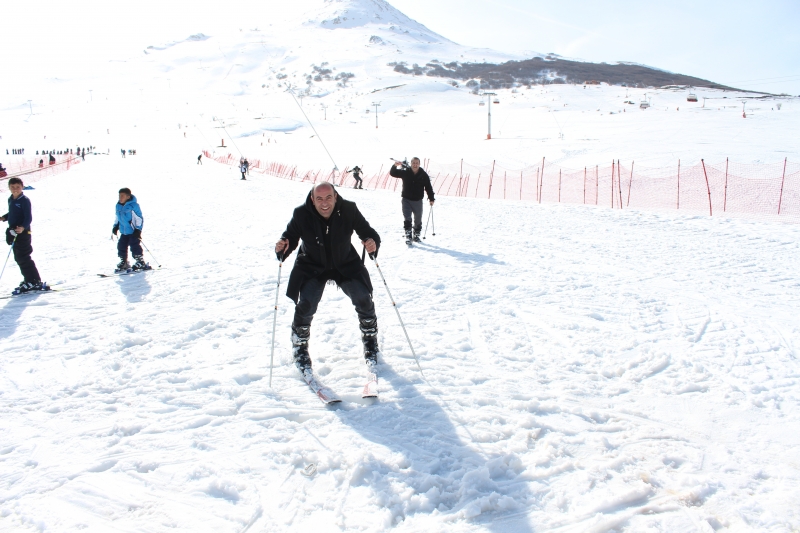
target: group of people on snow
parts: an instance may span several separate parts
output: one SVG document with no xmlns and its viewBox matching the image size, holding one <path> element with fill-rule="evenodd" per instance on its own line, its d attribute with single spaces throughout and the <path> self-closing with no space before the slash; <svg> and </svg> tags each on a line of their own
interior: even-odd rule
<svg viewBox="0 0 800 533">
<path fill-rule="evenodd" d="M 12 293 L 17 294 L 49 289 L 48 285 L 42 281 L 38 270 L 32 258 L 32 208 L 30 200 L 24 193 L 24 183 L 18 176 L 8 179 L 8 187 L 11 194 L 8 199 L 8 212 L 0 217 L 1 221 L 8 222 L 6 233 L 6 243 L 12 247 L 14 258 L 24 279 Z M 119 234 L 117 250 L 120 261 L 117 265 L 116 272 L 143 270 L 151 268 L 144 260 L 141 243 L 141 233 L 143 226 L 143 216 L 139 204 L 129 188 L 121 188 L 119 192 L 119 201 L 116 206 L 116 218 L 112 230 L 112 238 Z M 128 248 L 136 262 L 131 266 L 128 261 Z"/>
<path fill-rule="evenodd" d="M 293 361 L 303 376 L 312 373 L 312 362 L 308 347 L 312 322 L 326 284 L 335 284 L 348 296 L 357 313 L 366 363 L 373 372 L 380 353 L 378 342 L 378 322 L 373 301 L 373 286 L 364 262 L 365 255 L 360 256 L 351 243 L 353 233 L 357 234 L 367 254 L 376 259 L 382 240 L 353 202 L 343 199 L 330 182 L 322 182 L 313 186 L 302 205 L 296 208 L 285 230 L 275 245 L 274 251 L 281 263 L 297 249 L 298 254 L 289 279 L 286 294 L 295 304 L 291 330 Z M 14 247 L 14 255 L 24 279 L 15 293 L 42 289 L 43 285 L 31 255 L 31 202 L 24 194 L 22 180 L 13 177 L 9 182 L 9 212 L 1 218 L 9 223 L 6 242 Z M 129 188 L 121 188 L 116 206 L 116 220 L 111 232 L 115 236 L 119 234 L 117 271 L 149 269 L 144 259 L 141 243 L 144 216 L 137 200 Z M 403 181 L 401 196 L 404 231 L 407 243 L 418 241 L 422 226 L 423 200 L 426 193 L 430 206 L 434 204 L 434 193 L 429 176 L 420 166 L 420 159 L 415 157 L 409 165 L 401 161 L 391 168 L 390 175 Z M 243 157 L 240 168 L 243 180 L 249 166 Z M 128 261 L 129 248 L 135 262 L 132 266 Z M 354 167 L 354 176 L 360 169 Z"/>
</svg>

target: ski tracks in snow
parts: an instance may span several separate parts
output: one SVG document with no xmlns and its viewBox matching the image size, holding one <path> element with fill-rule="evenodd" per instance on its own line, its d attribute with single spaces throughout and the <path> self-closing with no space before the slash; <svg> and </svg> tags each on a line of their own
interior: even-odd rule
<svg viewBox="0 0 800 533">
<path fill-rule="evenodd" d="M 559 531 L 759 529 L 786 530 L 798 520 L 793 502 L 800 485 L 797 463 L 787 459 L 799 433 L 796 347 L 800 332 L 794 321 L 800 293 L 794 268 L 798 262 L 798 228 L 720 219 L 447 198 L 436 205 L 437 235 L 408 250 L 401 240 L 400 201 L 395 193 L 344 191 L 383 237 L 380 262 L 426 377 L 420 375 L 376 269 L 370 264 L 382 352 L 379 400 L 359 397 L 366 373 L 355 311 L 340 290 L 327 287 L 312 327 L 310 351 L 317 372 L 345 401 L 336 407 L 322 407 L 291 364 L 289 334 L 292 302 L 280 296 L 273 388 L 267 382 L 277 265 L 271 248 L 308 186 L 265 177 L 254 177 L 225 228 L 211 227 L 197 214 L 215 211 L 220 199 L 210 193 L 221 179 L 215 166 L 173 169 L 176 177 L 150 186 L 131 161 L 130 179 L 148 218 L 147 243 L 169 269 L 95 282 L 97 264 L 108 264 L 114 249 L 73 257 L 55 236 L 42 235 L 36 261 L 78 274 L 65 280 L 80 290 L 3 303 L 0 330 L 0 400 L 5 420 L 0 435 L 0 519 L 18 529 L 108 529 L 274 531 Z M 110 193 L 111 205 L 86 214 L 87 225 L 106 221 L 116 190 L 102 184 L 105 173 L 88 165 L 76 168 L 99 204 Z M 39 216 L 57 219 L 63 206 L 42 196 Z M 49 179 L 38 188 L 62 198 L 69 185 Z M 185 207 L 165 200 L 188 189 L 197 191 Z M 280 291 L 284 293 L 292 258 L 286 262 Z M 295 199 L 275 206 L 274 197 Z M 202 235 L 202 245 L 185 236 Z"/>
</svg>

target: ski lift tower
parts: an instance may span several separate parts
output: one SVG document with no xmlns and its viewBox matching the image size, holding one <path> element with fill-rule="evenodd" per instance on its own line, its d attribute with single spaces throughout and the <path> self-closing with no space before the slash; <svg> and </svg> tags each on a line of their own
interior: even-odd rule
<svg viewBox="0 0 800 533">
<path fill-rule="evenodd" d="M 487 140 L 491 140 L 491 112 L 492 96 L 496 96 L 497 93 L 489 92 L 484 92 L 483 95 L 487 96 L 488 108 L 488 129 Z"/>
<path fill-rule="evenodd" d="M 378 129 L 378 107 L 382 104 L 373 102 L 372 105 L 375 106 L 376 112 L 375 110 L 376 122 L 376 129 Z"/>
</svg>

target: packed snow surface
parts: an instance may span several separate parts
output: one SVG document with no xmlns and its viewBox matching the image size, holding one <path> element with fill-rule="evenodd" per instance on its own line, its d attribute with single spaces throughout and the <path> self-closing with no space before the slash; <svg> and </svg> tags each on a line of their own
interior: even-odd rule
<svg viewBox="0 0 800 533">
<path fill-rule="evenodd" d="M 797 99 L 697 89 L 698 103 L 685 102 L 689 87 L 651 90 L 589 85 L 548 85 L 498 90 L 491 141 L 486 141 L 488 108 L 460 81 L 400 74 L 389 62 L 506 61 L 511 56 L 462 47 L 412 21 L 381 0 L 287 2 L 285 16 L 251 22 L 240 31 L 181 35 L 99 68 L 70 61 L 67 72 L 35 84 L 10 84 L 0 97 L 0 148 L 26 148 L 24 157 L 0 155 L 3 164 L 35 156 L 35 151 L 94 145 L 98 151 L 66 173 L 43 179 L 25 177 L 33 207 L 33 256 L 43 277 L 61 291 L 0 300 L 0 531 L 411 531 L 415 532 L 796 531 L 800 528 L 799 393 L 800 225 L 688 214 L 438 197 L 424 242 L 410 249 L 403 243 L 399 192 L 340 189 L 384 238 L 378 260 L 424 373 L 417 366 L 377 268 L 368 258 L 380 328 L 380 399 L 361 399 L 366 373 L 355 311 L 340 290 L 328 286 L 312 326 L 310 351 L 318 375 L 345 400 L 334 407 L 322 406 L 291 363 L 292 302 L 283 295 L 294 255 L 279 269 L 272 247 L 310 185 L 254 173 L 244 182 L 235 168 L 196 158 L 202 149 L 312 169 L 361 166 L 368 175 L 386 170 L 389 156 L 522 168 L 542 160 L 573 168 L 620 160 L 652 167 L 724 160 L 773 163 L 800 158 Z M 111 231 L 117 191 L 130 186 L 145 213 L 144 240 L 154 271 L 104 279 L 118 261 Z M 21 281 L 12 258 L 0 283 L 5 295 Z M 269 387 L 272 320 L 277 319 L 273 376 Z M 137 156 L 120 157 L 119 149 L 137 149 Z"/>
<path fill-rule="evenodd" d="M 791 531 L 798 523 L 798 329 L 800 227 L 707 217 L 441 198 L 424 243 L 408 250 L 402 240 L 399 196 L 388 191 L 339 191 L 355 202 L 384 239 L 378 259 L 424 370 L 420 375 L 375 266 L 369 264 L 381 330 L 380 400 L 367 402 L 359 397 L 366 376 L 355 312 L 342 292 L 328 286 L 312 328 L 311 353 L 319 376 L 345 399 L 338 407 L 324 407 L 304 383 L 290 361 L 291 300 L 279 297 L 274 382 L 268 387 L 270 343 L 278 264 L 271 250 L 294 208 L 304 200 L 309 185 L 259 175 L 242 182 L 235 170 L 209 161 L 197 166 L 191 153 L 178 149 L 166 155 L 94 156 L 68 173 L 39 182 L 29 194 L 34 204 L 34 256 L 44 277 L 65 291 L 3 300 L 0 325 L 0 463 L 0 528 L 11 531 L 245 531 L 610 531 Z M 131 186 L 145 213 L 144 241 L 163 267 L 157 271 L 107 279 L 97 278 L 117 261 L 109 236 L 117 188 Z M 4 293 L 17 282 L 13 262 L 1 284 Z M 283 266 L 282 292 L 294 257 Z"/>
</svg>

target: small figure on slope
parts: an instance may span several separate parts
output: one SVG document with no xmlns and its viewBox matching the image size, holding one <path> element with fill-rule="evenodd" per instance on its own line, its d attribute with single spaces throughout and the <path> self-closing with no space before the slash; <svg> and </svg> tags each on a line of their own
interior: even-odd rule
<svg viewBox="0 0 800 533">
<path fill-rule="evenodd" d="M 0 218 L 3 221 L 8 221 L 9 227 L 6 231 L 6 242 L 13 247 L 13 254 L 24 279 L 21 283 L 12 293 L 16 294 L 37 290 L 48 290 L 47 285 L 42 283 L 37 267 L 31 257 L 32 249 L 31 225 L 32 221 L 32 209 L 30 200 L 23 192 L 24 185 L 21 179 L 16 176 L 8 180 L 8 185 L 11 195 L 8 200 L 8 212 Z"/>
<path fill-rule="evenodd" d="M 240 158 L 240 167 L 239 169 L 242 175 L 241 180 L 246 180 L 246 174 L 248 170 L 248 166 L 245 159 L 244 161 L 243 157 L 241 160 Z"/>
<path fill-rule="evenodd" d="M 286 295 L 296 303 L 292 327 L 292 339 L 294 362 L 306 379 L 311 378 L 312 364 L 308 349 L 311 323 L 327 282 L 334 282 L 350 298 L 358 315 L 364 350 L 365 361 L 372 373 L 379 357 L 377 320 L 372 295 L 373 289 L 368 271 L 351 242 L 353 231 L 357 234 L 368 253 L 377 255 L 381 238 L 365 219 L 355 204 L 340 197 L 331 183 L 323 182 L 313 187 L 304 204 L 296 208 L 286 230 L 276 244 L 275 251 L 281 261 L 300 245 L 299 252 L 290 276 Z"/>
<path fill-rule="evenodd" d="M 113 235 L 120 234 L 117 248 L 120 260 L 115 271 L 117 273 L 130 270 L 146 270 L 150 268 L 144 259 L 142 247 L 140 242 L 143 225 L 143 215 L 136 198 L 129 188 L 121 188 L 119 192 L 119 201 L 116 206 L 116 220 L 112 230 Z M 128 247 L 132 254 L 135 262 L 132 267 L 128 261 Z"/>
<path fill-rule="evenodd" d="M 414 157 L 411 161 L 410 168 L 403 163 L 398 161 L 395 166 L 390 168 L 390 176 L 402 179 L 402 211 L 404 219 L 404 229 L 406 241 L 409 246 L 412 242 L 421 242 L 419 236 L 422 229 L 423 203 L 424 192 L 427 193 L 429 204 L 434 206 L 434 192 L 428 175 L 425 170 L 420 168 L 420 158 Z M 412 235 L 412 213 L 414 218 L 413 225 L 413 238 Z"/>
<path fill-rule="evenodd" d="M 357 165 L 352 169 L 347 171 L 347 173 L 353 173 L 353 177 L 356 181 L 355 189 L 363 189 L 363 185 L 361 177 L 362 170 Z"/>
</svg>

